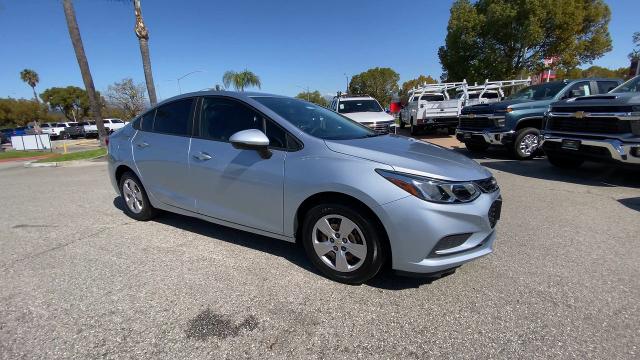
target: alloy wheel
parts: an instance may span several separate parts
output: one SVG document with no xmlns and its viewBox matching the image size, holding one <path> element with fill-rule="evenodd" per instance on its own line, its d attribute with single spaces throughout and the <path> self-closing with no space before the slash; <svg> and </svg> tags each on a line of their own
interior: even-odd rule
<svg viewBox="0 0 640 360">
<path fill-rule="evenodd" d="M 526 156 L 531 156 L 537 149 L 539 145 L 539 143 L 538 136 L 534 134 L 526 134 L 522 139 L 519 144 L 519 149 L 522 154 Z"/>
<path fill-rule="evenodd" d="M 128 208 L 134 213 L 139 214 L 143 209 L 144 204 L 141 190 L 137 183 L 131 179 L 126 179 L 123 184 L 123 196 Z"/>
<path fill-rule="evenodd" d="M 336 271 L 345 273 L 354 271 L 361 267 L 364 262 L 367 255 L 367 247 L 363 233 L 359 227 L 351 220 L 341 215 L 333 214 L 321 218 L 314 224 L 312 235 L 312 242 L 316 255 L 330 268 Z"/>
</svg>

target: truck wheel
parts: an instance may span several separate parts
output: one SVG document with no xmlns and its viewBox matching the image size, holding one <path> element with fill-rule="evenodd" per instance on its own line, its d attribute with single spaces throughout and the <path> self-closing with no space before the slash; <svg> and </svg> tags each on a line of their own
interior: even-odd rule
<svg viewBox="0 0 640 360">
<path fill-rule="evenodd" d="M 566 169 L 574 169 L 580 167 L 585 160 L 578 158 L 574 158 L 567 156 L 552 154 L 548 153 L 547 158 L 548 160 L 553 166 Z"/>
<path fill-rule="evenodd" d="M 410 134 L 416 136 L 414 135 L 418 135 L 418 130 L 419 132 L 418 126 L 413 124 L 413 118 L 411 118 L 410 123 Z"/>
<path fill-rule="evenodd" d="M 478 142 L 465 142 L 465 147 L 471 152 L 482 152 L 487 150 L 490 144 Z"/>
<path fill-rule="evenodd" d="M 406 125 L 403 120 L 402 117 L 401 113 L 399 116 L 399 127 L 402 129 L 404 129 Z"/>
<path fill-rule="evenodd" d="M 533 158 L 539 146 L 539 137 L 540 133 L 538 129 L 529 127 L 530 128 L 524 128 L 518 131 L 514 142 L 513 149 L 513 153 L 515 157 L 519 160 L 525 160 Z"/>
</svg>

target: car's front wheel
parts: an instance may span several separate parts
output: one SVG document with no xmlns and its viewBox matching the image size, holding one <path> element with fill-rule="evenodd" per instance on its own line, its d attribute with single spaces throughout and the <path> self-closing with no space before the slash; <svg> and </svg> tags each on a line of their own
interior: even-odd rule
<svg viewBox="0 0 640 360">
<path fill-rule="evenodd" d="M 540 133 L 538 129 L 529 127 L 519 130 L 516 134 L 516 136 L 513 149 L 513 153 L 518 160 L 525 160 L 530 159 L 534 157 L 539 146 L 539 139 Z"/>
<path fill-rule="evenodd" d="M 326 276 L 336 281 L 351 284 L 360 284 L 375 276 L 381 268 L 385 259 L 384 250 L 382 244 L 383 239 L 374 221 L 368 217 L 361 215 L 362 211 L 354 211 L 349 207 L 339 204 L 322 204 L 314 207 L 307 212 L 303 224 L 302 242 L 308 256 L 316 268 Z"/>
<path fill-rule="evenodd" d="M 125 203 L 124 210 L 127 215 L 136 220 L 143 221 L 149 220 L 156 216 L 157 211 L 150 203 L 145 189 L 137 176 L 132 172 L 128 171 L 121 176 L 119 186 L 122 197 Z"/>
</svg>

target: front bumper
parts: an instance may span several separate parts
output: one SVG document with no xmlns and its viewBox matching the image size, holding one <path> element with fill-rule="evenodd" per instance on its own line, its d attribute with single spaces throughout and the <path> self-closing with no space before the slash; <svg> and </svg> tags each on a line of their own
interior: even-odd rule
<svg viewBox="0 0 640 360">
<path fill-rule="evenodd" d="M 489 214 L 493 204 L 499 201 L 500 191 L 488 194 L 484 193 L 476 200 L 467 204 L 439 204 L 427 202 L 413 196 L 406 197 L 381 206 L 377 208 L 378 215 L 382 221 L 389 237 L 392 255 L 392 269 L 404 272 L 426 274 L 435 273 L 456 267 L 480 257 L 491 253 L 496 236 L 495 229 L 491 225 Z M 448 239 L 457 236 L 465 236 L 465 240 L 453 247 L 437 250 L 436 245 L 441 244 L 443 239 Z"/>
<path fill-rule="evenodd" d="M 565 136 L 553 134 L 543 134 L 540 138 L 542 148 L 546 152 L 551 152 L 560 153 L 572 156 L 586 158 L 591 160 L 612 161 L 627 164 L 640 165 L 640 143 L 629 143 L 621 141 L 617 139 L 591 139 L 572 136 Z M 564 140 L 575 141 L 579 142 L 578 150 L 563 148 L 562 144 Z"/>
<path fill-rule="evenodd" d="M 459 141 L 464 142 L 483 142 L 492 145 L 504 145 L 509 144 L 513 142 L 515 137 L 515 131 L 502 131 L 480 130 L 474 130 L 456 129 L 456 137 Z"/>
</svg>

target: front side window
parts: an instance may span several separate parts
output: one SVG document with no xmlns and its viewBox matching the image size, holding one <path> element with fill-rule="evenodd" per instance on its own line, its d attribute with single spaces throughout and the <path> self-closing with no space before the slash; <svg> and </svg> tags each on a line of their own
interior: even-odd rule
<svg viewBox="0 0 640 360">
<path fill-rule="evenodd" d="M 372 137 L 377 135 L 374 131 L 347 118 L 334 112 L 314 104 L 292 98 L 276 97 L 254 97 L 254 99 L 270 109 L 290 123 L 304 132 L 312 136 L 323 139 L 332 140 L 337 140 L 361 138 Z"/>
<path fill-rule="evenodd" d="M 607 93 L 612 90 L 618 86 L 618 82 L 614 81 L 597 81 L 598 91 L 601 94 Z"/>
<path fill-rule="evenodd" d="M 143 131 L 152 131 L 153 129 L 153 125 L 156 111 L 155 110 L 151 110 L 142 116 L 142 120 L 141 129 Z"/>
<path fill-rule="evenodd" d="M 611 93 L 617 93 L 636 92 L 640 92 L 640 76 L 636 76 L 636 77 L 629 80 L 618 87 L 612 90 Z"/>
<path fill-rule="evenodd" d="M 566 98 L 571 98 L 591 95 L 590 87 L 590 83 L 588 82 L 580 82 L 573 85 L 565 92 L 563 97 Z"/>
<path fill-rule="evenodd" d="M 346 100 L 340 102 L 338 110 L 339 113 L 346 113 L 369 112 L 382 112 L 383 110 L 376 100 Z"/>
<path fill-rule="evenodd" d="M 546 100 L 551 99 L 557 95 L 565 86 L 565 82 L 552 82 L 530 86 L 523 89 L 508 97 L 509 100 L 531 100 L 535 101 L 540 100 Z"/>
<path fill-rule="evenodd" d="M 192 98 L 175 101 L 158 107 L 156 110 L 155 119 L 153 123 L 153 131 L 155 132 L 174 135 L 185 136 L 189 136 L 189 122 L 191 118 L 191 110 L 193 102 Z"/>
<path fill-rule="evenodd" d="M 289 148 L 288 143 L 288 139 L 285 130 L 253 109 L 237 101 L 224 98 L 208 97 L 203 99 L 199 135 L 201 137 L 213 140 L 222 141 L 228 141 L 231 136 L 237 132 L 250 129 L 257 129 L 263 132 L 269 138 L 269 147 L 280 148 Z"/>
</svg>

